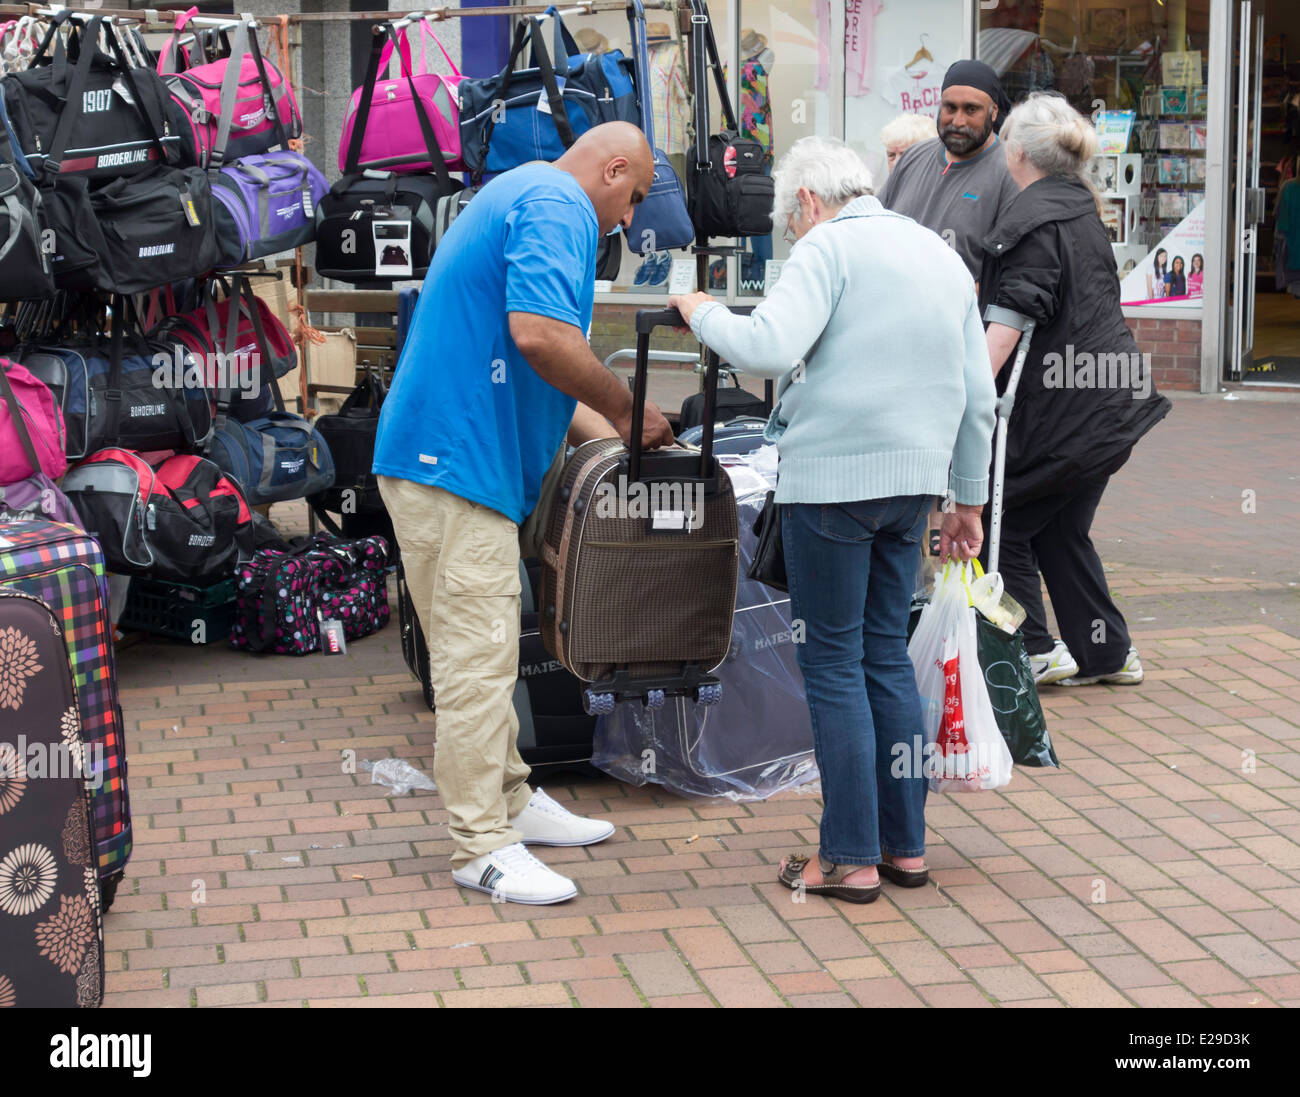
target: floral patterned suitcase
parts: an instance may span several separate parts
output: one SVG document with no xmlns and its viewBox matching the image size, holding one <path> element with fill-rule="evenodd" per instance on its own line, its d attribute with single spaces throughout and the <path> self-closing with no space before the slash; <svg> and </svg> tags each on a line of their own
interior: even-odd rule
<svg viewBox="0 0 1300 1097">
<path fill-rule="evenodd" d="M 5 731 L 0 733 L 0 1007 L 93 1007 L 101 1005 L 104 977 L 101 893 L 95 854 L 86 751 L 62 622 L 47 602 L 11 589 L 0 589 L 0 717 Z"/>
<path fill-rule="evenodd" d="M 108 592 L 104 560 L 98 544 L 91 536 L 71 525 L 34 520 L 0 524 L 0 589 L 14 589 L 36 596 L 52 606 L 62 628 L 77 691 L 82 733 L 89 747 L 97 867 L 102 883 L 104 909 L 108 908 L 125 869 L 132 846 L 123 717 L 118 700 Z M 10 723 L 0 710 L 0 729 Z M 0 652 L 0 665 L 7 661 Z"/>
</svg>

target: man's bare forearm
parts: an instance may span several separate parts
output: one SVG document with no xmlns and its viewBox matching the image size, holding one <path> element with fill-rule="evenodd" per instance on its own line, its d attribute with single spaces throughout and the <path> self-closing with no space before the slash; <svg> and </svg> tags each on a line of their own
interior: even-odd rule
<svg viewBox="0 0 1300 1097">
<path fill-rule="evenodd" d="M 549 384 L 614 421 L 627 418 L 631 414 L 632 395 L 623 381 L 596 358 L 579 329 L 572 325 L 528 313 L 511 313 L 509 319 L 511 336 L 533 369 Z"/>
</svg>

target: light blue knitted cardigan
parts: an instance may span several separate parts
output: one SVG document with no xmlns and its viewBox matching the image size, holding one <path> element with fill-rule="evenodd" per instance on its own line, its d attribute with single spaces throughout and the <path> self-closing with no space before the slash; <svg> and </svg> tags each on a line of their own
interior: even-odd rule
<svg viewBox="0 0 1300 1097">
<path fill-rule="evenodd" d="M 777 380 L 777 405 L 767 427 L 767 439 L 777 442 L 780 456 L 777 502 L 830 503 L 919 494 L 943 495 L 951 488 L 958 503 L 977 504 L 987 501 L 995 389 L 972 277 L 961 260 L 936 234 L 906 217 L 886 211 L 874 197 L 862 196 L 848 203 L 834 219 L 814 227 L 794 246 L 770 295 L 748 317 L 738 316 L 716 303 L 704 303 L 692 316 L 691 327 L 697 337 L 740 371 Z"/>
</svg>

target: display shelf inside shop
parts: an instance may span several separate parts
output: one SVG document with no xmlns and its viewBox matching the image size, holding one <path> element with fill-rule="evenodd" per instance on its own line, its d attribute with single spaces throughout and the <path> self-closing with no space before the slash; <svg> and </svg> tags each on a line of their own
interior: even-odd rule
<svg viewBox="0 0 1300 1097">
<path fill-rule="evenodd" d="M 1260 185 L 1265 191 L 1264 219 L 1258 227 L 1257 252 L 1257 289 L 1274 290 L 1274 247 L 1279 193 L 1282 184 L 1294 175 L 1294 159 L 1300 148 L 1300 62 L 1288 61 L 1289 48 L 1286 35 L 1278 35 L 1265 44 L 1272 57 L 1263 62 L 1261 79 L 1260 138 Z M 1295 100 L 1295 106 L 1288 112 L 1288 100 Z"/>
</svg>

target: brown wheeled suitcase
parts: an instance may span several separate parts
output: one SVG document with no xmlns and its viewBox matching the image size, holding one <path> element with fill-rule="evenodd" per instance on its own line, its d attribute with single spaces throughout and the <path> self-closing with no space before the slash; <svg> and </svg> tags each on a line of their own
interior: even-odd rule
<svg viewBox="0 0 1300 1097">
<path fill-rule="evenodd" d="M 707 354 L 703 435 L 699 451 L 672 448 L 642 453 L 640 443 L 647 387 L 650 332 L 661 326 L 684 327 L 677 310 L 643 310 L 637 314 L 637 348 L 631 450 L 617 439 L 596 440 L 580 446 L 568 459 L 546 528 L 543 562 L 541 630 L 546 649 L 588 686 L 583 699 L 588 713 L 612 712 L 615 700 L 639 698 L 656 708 L 670 695 L 689 695 L 708 705 L 720 699 L 721 687 L 710 672 L 724 660 L 730 643 L 737 584 L 738 518 L 731 480 L 713 456 L 713 423 L 719 360 L 714 353 Z"/>
<path fill-rule="evenodd" d="M 47 601 L 12 590 L 0 589 L 0 924 L 0 1007 L 96 1007 L 102 1003 L 104 972 L 101 898 L 89 780 L 95 775 L 89 763 L 63 625 Z"/>
</svg>

